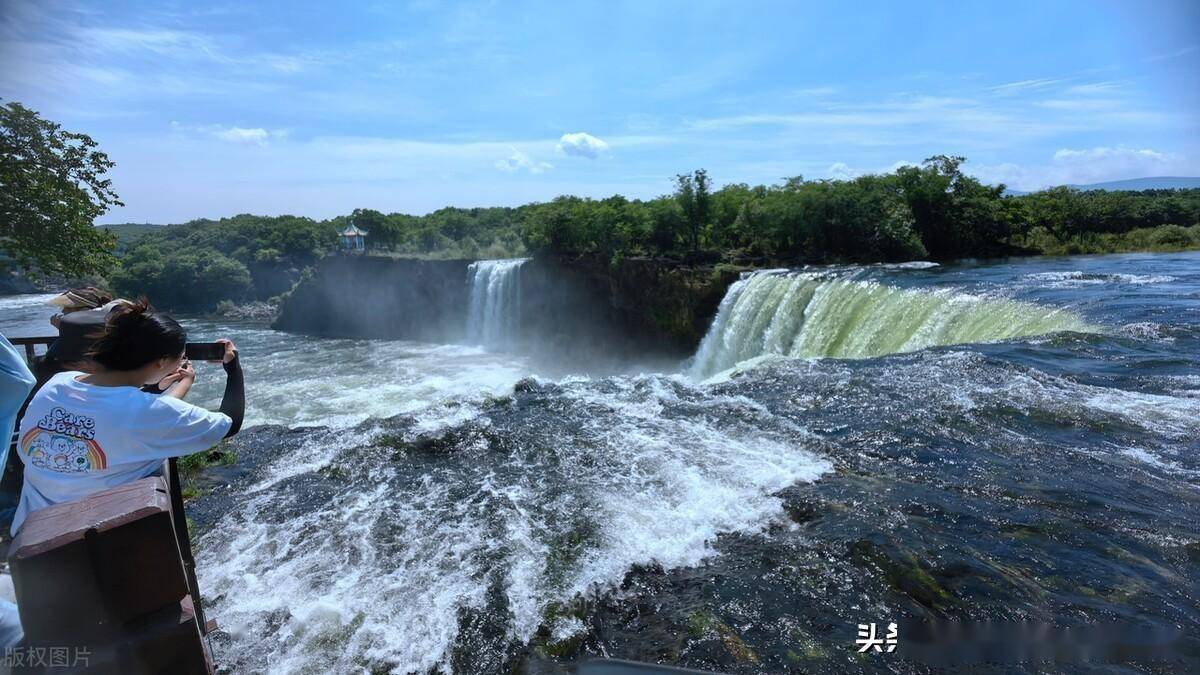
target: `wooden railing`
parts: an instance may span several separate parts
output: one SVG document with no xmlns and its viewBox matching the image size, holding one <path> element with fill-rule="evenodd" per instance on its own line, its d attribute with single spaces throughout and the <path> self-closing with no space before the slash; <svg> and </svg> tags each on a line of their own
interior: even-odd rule
<svg viewBox="0 0 1200 675">
<path fill-rule="evenodd" d="M 185 569 L 189 589 L 202 635 L 207 633 L 210 628 L 205 617 L 195 572 L 195 562 L 188 530 L 182 497 L 182 492 L 176 458 L 170 458 L 166 464 L 165 477 L 168 482 L 172 507 L 172 515 L 178 546 Z M 32 368 L 37 354 L 35 348 L 39 345 L 48 345 L 58 338 L 54 336 L 39 336 L 37 337 L 17 337 L 8 339 L 10 343 L 24 348 L 27 363 Z M 16 441 L 15 429 L 10 451 L 15 451 Z"/>
<path fill-rule="evenodd" d="M 48 345 L 58 338 L 51 336 L 41 336 L 39 337 L 19 337 L 9 338 L 9 342 L 15 346 L 23 346 L 25 353 L 27 363 L 31 366 L 36 355 L 35 348 L 38 345 Z"/>
</svg>

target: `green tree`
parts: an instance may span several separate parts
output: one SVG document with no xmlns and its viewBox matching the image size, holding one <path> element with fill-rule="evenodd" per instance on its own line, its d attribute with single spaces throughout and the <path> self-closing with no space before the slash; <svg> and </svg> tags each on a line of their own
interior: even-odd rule
<svg viewBox="0 0 1200 675">
<path fill-rule="evenodd" d="M 381 248 L 391 246 L 398 242 L 399 233 L 389 226 L 388 220 L 381 212 L 370 209 L 355 209 L 351 214 L 350 219 L 357 227 L 368 232 L 367 245 L 373 248 Z"/>
<path fill-rule="evenodd" d="M 107 231 L 93 227 L 94 220 L 113 206 L 123 206 L 105 174 L 114 165 L 88 135 L 66 131 L 15 101 L 0 107 L 0 251 L 25 270 L 73 276 L 107 272 L 114 260 L 111 252 L 116 246 L 116 237 Z"/>
<path fill-rule="evenodd" d="M 686 228 L 686 217 L 683 210 L 677 200 L 672 198 L 658 198 L 649 203 L 651 226 L 649 244 L 658 253 L 663 254 L 675 251 Z"/>
<path fill-rule="evenodd" d="M 212 249 L 182 250 L 166 254 L 152 245 L 143 245 L 132 251 L 110 277 L 114 291 L 125 297 L 147 296 L 160 307 L 210 310 L 223 300 L 242 301 L 252 292 L 252 278 L 246 266 L 240 262 Z"/>
<path fill-rule="evenodd" d="M 1006 250 L 1005 240 L 1011 235 L 1013 211 L 1001 206 L 1004 185 L 987 186 L 960 171 L 965 157 L 938 155 L 925 160 L 921 167 L 906 166 L 897 169 L 896 176 L 902 194 L 912 213 L 916 230 L 929 253 L 936 258 L 949 258 L 998 254 Z"/>
<path fill-rule="evenodd" d="M 711 219 L 708 244 L 725 249 L 745 247 L 751 244 L 747 235 L 749 228 L 747 206 L 753 201 L 761 199 L 766 194 L 766 188 L 762 186 L 752 187 L 746 184 L 730 184 L 712 193 Z"/>
<path fill-rule="evenodd" d="M 680 174 L 676 176 L 676 190 L 675 197 L 684 213 L 689 246 L 692 251 L 698 250 L 701 243 L 701 238 L 708 224 L 711 197 L 710 190 L 710 182 L 705 169 L 699 169 L 690 174 Z"/>
</svg>

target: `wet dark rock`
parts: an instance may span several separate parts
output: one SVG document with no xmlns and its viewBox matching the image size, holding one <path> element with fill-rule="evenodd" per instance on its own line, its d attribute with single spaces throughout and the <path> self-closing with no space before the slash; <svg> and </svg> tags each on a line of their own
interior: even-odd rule
<svg viewBox="0 0 1200 675">
<path fill-rule="evenodd" d="M 484 427 L 476 424 L 453 428 L 433 434 L 426 434 L 407 439 L 391 435 L 381 442 L 397 451 L 398 455 L 412 455 L 425 456 L 446 455 L 472 448 L 486 447 L 492 442 L 492 434 Z"/>
<path fill-rule="evenodd" d="M 805 524 L 818 519 L 826 508 L 825 504 L 810 495 L 793 493 L 789 494 L 785 490 L 783 507 L 788 519 L 798 524 Z"/>
<path fill-rule="evenodd" d="M 569 675 L 574 671 L 559 661 L 557 657 L 541 655 L 534 650 L 528 650 L 514 666 L 513 672 L 523 675 Z"/>
<path fill-rule="evenodd" d="M 458 616 L 459 638 L 456 642 L 450 660 L 454 672 L 465 673 L 500 672 L 506 670 L 505 665 L 514 661 L 524 646 L 509 637 L 507 633 L 507 626 L 512 621 L 501 575 L 494 575 L 489 583 L 485 606 L 479 609 L 467 608 L 461 609 Z"/>
<path fill-rule="evenodd" d="M 326 256 L 315 270 L 300 281 L 283 302 L 273 326 L 277 330 L 325 336 L 443 341 L 461 338 L 467 303 L 467 260 L 423 260 L 365 256 Z"/>
<path fill-rule="evenodd" d="M 330 464 L 318 470 L 321 475 L 334 480 L 341 481 L 345 481 L 350 477 L 350 473 L 348 469 L 342 466 L 334 464 Z"/>
<path fill-rule="evenodd" d="M 272 322 L 278 313 L 278 303 L 263 301 L 255 301 L 241 304 L 237 304 L 227 301 L 221 301 L 215 311 L 215 315 L 227 319 Z"/>
<path fill-rule="evenodd" d="M 759 657 L 742 639 L 735 630 L 711 613 L 702 610 L 693 613 L 688 618 L 688 632 L 694 639 L 710 639 L 717 638 L 732 657 L 739 662 L 756 664 L 760 663 Z"/>
<path fill-rule="evenodd" d="M 37 278 L 31 278 L 17 269 L 6 268 L 0 271 L 0 296 L 39 293 L 59 292 L 63 288 L 72 288 L 83 284 L 72 284 L 57 279 Z"/>
<path fill-rule="evenodd" d="M 1196 564 L 1200 565 L 1200 542 L 1195 542 L 1188 544 L 1184 547 L 1187 552 L 1187 555 L 1190 561 Z"/>
<path fill-rule="evenodd" d="M 197 534 L 202 534 L 218 520 L 228 515 L 228 507 L 236 498 L 236 492 L 261 476 L 264 469 L 274 460 L 295 451 L 315 435 L 324 432 L 323 428 L 302 428 L 292 429 L 276 425 L 262 425 L 244 429 L 237 435 L 217 446 L 235 458 L 228 464 L 219 462 L 197 468 L 193 474 L 180 476 L 186 486 L 190 483 L 196 490 L 195 497 L 186 502 L 187 517 L 195 524 Z"/>
<path fill-rule="evenodd" d="M 680 261 L 650 258 L 627 258 L 614 262 L 599 256 L 579 256 L 535 261 L 545 269 L 547 279 L 560 279 L 566 276 L 578 278 L 583 288 L 605 300 L 594 308 L 608 313 L 608 323 L 640 349 L 655 352 L 666 349 L 681 356 L 691 355 L 703 337 L 727 289 L 747 268 L 718 264 L 713 260 Z"/>
<path fill-rule="evenodd" d="M 527 393 L 539 391 L 544 386 L 535 378 L 529 376 L 518 381 L 514 386 L 514 393 Z"/>
<path fill-rule="evenodd" d="M 906 595 L 927 608 L 937 611 L 943 609 L 952 602 L 953 598 L 921 564 L 919 560 L 912 554 L 902 550 L 893 544 L 881 545 L 866 539 L 861 539 L 850 545 L 849 554 L 863 564 L 873 565 L 883 572 L 885 578 L 894 590 Z"/>
<path fill-rule="evenodd" d="M 746 268 L 700 261 L 691 263 L 665 259 L 630 258 L 615 262 L 600 256 L 538 257 L 520 267 L 519 341 L 514 350 L 562 359 L 607 357 L 654 356 L 676 359 L 690 355 L 701 340 L 727 288 Z M 468 260 L 424 260 L 367 256 L 328 256 L 296 285 L 283 301 L 273 325 L 277 330 L 325 336 L 450 341 L 463 339 L 468 305 Z"/>
</svg>

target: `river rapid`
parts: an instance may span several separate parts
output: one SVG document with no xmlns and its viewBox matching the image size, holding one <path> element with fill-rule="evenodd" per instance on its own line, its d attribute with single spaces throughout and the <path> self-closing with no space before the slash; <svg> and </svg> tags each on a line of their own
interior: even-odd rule
<svg viewBox="0 0 1200 675">
<path fill-rule="evenodd" d="M 673 365 L 629 363 L 623 372 L 540 362 L 537 354 L 510 353 L 521 327 L 506 318 L 521 292 L 506 281 L 520 261 L 477 263 L 462 345 L 314 338 L 274 332 L 261 324 L 182 317 L 194 341 L 228 337 L 238 343 L 247 376 L 248 428 L 231 444 L 240 458 L 210 494 L 192 502 L 201 587 L 223 631 L 215 640 L 217 661 L 236 672 L 557 672 L 591 656 L 611 656 L 729 672 L 923 672 L 932 664 L 916 643 L 927 626 L 1112 626 L 1121 634 L 1171 635 L 1172 662 L 1131 659 L 1133 670 L 1195 671 L 1200 659 L 1200 253 L 1047 258 L 937 266 L 927 263 L 771 271 L 748 276 L 731 288 L 695 357 Z M 0 297 L 0 330 L 10 337 L 48 332 L 46 296 Z M 897 653 L 857 653 L 857 624 L 901 625 Z M 223 384 L 220 369 L 203 364 L 192 401 L 215 409 Z M 1090 667 L 1068 648 L 1049 669 Z M 1011 642 L 996 657 L 1017 668 Z M 934 641 L 945 658 L 960 641 Z M 960 668 L 977 658 L 959 648 Z"/>
</svg>

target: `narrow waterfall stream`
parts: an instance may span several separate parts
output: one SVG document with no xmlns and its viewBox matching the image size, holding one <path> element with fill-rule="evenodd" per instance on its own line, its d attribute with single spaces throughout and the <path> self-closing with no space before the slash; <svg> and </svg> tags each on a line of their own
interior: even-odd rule
<svg viewBox="0 0 1200 675">
<path fill-rule="evenodd" d="M 514 259 L 477 261 L 468 267 L 469 299 L 466 324 L 466 338 L 469 343 L 494 348 L 503 348 L 512 346 L 518 338 L 520 303 L 520 268 L 528 259 Z"/>
</svg>

